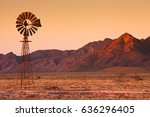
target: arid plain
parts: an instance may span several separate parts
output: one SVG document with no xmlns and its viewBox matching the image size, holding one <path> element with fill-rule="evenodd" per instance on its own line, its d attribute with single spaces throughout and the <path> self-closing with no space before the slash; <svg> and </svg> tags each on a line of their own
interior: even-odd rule
<svg viewBox="0 0 150 117">
<path fill-rule="evenodd" d="M 3 100 L 7 100 L 11 99 L 15 100 L 20 99 L 33 99 L 40 100 L 38 99 L 47 100 L 45 99 L 52 100 L 76 100 L 83 99 L 83 100 L 87 99 L 94 100 L 101 99 L 108 100 L 106 99 L 113 100 L 111 99 L 120 100 L 132 99 L 139 100 L 150 99 L 150 70 L 149 68 L 145 69 L 141 68 L 128 68 L 119 67 L 115 68 L 111 68 L 98 72 L 61 72 L 39 73 L 35 73 L 33 74 L 34 82 L 34 88 L 31 87 L 33 86 L 28 85 L 28 87 L 27 87 L 23 85 L 23 90 L 20 90 L 20 80 L 18 76 L 18 74 L 0 74 L 0 99 Z"/>
</svg>

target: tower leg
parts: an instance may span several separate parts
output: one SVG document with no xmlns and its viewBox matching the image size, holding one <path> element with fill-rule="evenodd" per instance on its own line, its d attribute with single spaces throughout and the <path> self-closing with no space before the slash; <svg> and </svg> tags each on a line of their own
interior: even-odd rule
<svg viewBox="0 0 150 117">
<path fill-rule="evenodd" d="M 21 58 L 20 70 L 21 72 L 20 71 L 21 75 L 21 90 L 25 89 L 29 89 L 33 88 L 34 84 L 33 79 L 32 68 L 31 64 L 30 55 L 29 42 L 30 42 L 32 41 L 28 41 L 28 37 L 26 36 L 25 36 L 23 41 L 21 41 L 22 43 Z"/>
</svg>

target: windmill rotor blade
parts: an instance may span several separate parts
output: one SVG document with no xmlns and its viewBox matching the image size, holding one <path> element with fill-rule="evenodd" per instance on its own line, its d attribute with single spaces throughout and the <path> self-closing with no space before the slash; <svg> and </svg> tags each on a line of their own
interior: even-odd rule
<svg viewBox="0 0 150 117">
<path fill-rule="evenodd" d="M 22 13 L 22 15 L 24 18 L 25 21 L 26 17 L 25 13 L 26 12 Z"/>
<path fill-rule="evenodd" d="M 34 33 L 35 35 L 36 31 L 35 33 L 34 29 L 30 28 L 33 34 Z"/>
<path fill-rule="evenodd" d="M 20 24 L 19 24 L 15 26 L 17 27 L 15 28 L 18 28 L 24 25 Z"/>
<path fill-rule="evenodd" d="M 25 19 L 27 19 L 27 12 L 22 13 L 24 14 Z"/>
<path fill-rule="evenodd" d="M 28 17 L 28 12 L 25 12 L 26 20 Z"/>
<path fill-rule="evenodd" d="M 32 14 L 30 19 L 28 19 L 32 22 L 35 17 L 35 16 L 36 15 Z"/>
<path fill-rule="evenodd" d="M 24 21 L 25 19 L 25 17 L 23 12 L 20 16 L 21 16 Z"/>
<path fill-rule="evenodd" d="M 31 20 L 35 17 L 32 13 L 30 20 L 33 21 Z"/>
<path fill-rule="evenodd" d="M 32 13 L 28 12 L 29 16 L 28 14 L 28 18 L 30 21 L 32 14 Z"/>
<path fill-rule="evenodd" d="M 22 35 L 25 30 L 25 28 L 23 28 L 20 33 L 21 33 Z"/>
<path fill-rule="evenodd" d="M 32 26 L 30 27 L 37 31 L 38 29 L 36 27 Z"/>
<path fill-rule="evenodd" d="M 26 20 L 26 12 L 23 12 L 23 15 Z"/>
<path fill-rule="evenodd" d="M 32 22 L 35 22 L 37 20 L 36 15 L 32 20 Z"/>
<path fill-rule="evenodd" d="M 22 21 L 17 20 L 16 23 L 22 23 Z"/>
<path fill-rule="evenodd" d="M 18 17 L 17 20 L 21 22 L 24 20 L 20 17 Z"/>
<path fill-rule="evenodd" d="M 22 20 L 22 21 L 25 20 L 25 19 L 21 13 L 19 16 Z"/>
<path fill-rule="evenodd" d="M 29 29 L 30 35 L 32 36 L 33 35 L 31 29 Z"/>
<path fill-rule="evenodd" d="M 17 29 L 19 31 L 23 29 L 24 27 L 22 25 L 21 27 Z"/>
<path fill-rule="evenodd" d="M 28 20 L 30 16 L 30 12 L 27 12 L 27 18 Z"/>
<path fill-rule="evenodd" d="M 20 21 L 16 21 L 16 24 L 24 24 Z"/>
<path fill-rule="evenodd" d="M 17 19 L 18 20 L 23 21 L 23 19 L 20 14 Z"/>
<path fill-rule="evenodd" d="M 32 29 L 36 32 L 38 29 L 32 26 L 31 29 Z"/>
</svg>

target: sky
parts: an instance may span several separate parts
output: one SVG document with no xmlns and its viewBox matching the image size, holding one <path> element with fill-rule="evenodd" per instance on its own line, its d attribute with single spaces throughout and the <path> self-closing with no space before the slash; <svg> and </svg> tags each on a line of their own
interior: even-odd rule
<svg viewBox="0 0 150 117">
<path fill-rule="evenodd" d="M 28 38 L 31 40 L 30 47 L 31 52 L 38 50 L 55 49 L 66 50 L 77 49 L 92 41 L 104 40 L 106 38 L 110 38 L 114 39 L 118 37 L 124 33 L 127 32 L 140 39 L 143 38 L 147 38 L 150 34 L 150 0 L 0 0 L 0 53 L 6 54 L 10 52 L 14 52 L 15 54 L 20 55 L 21 51 L 21 44 L 20 40 L 23 40 L 23 35 L 20 35 L 16 28 L 16 19 L 21 13 L 26 11 L 31 12 L 37 16 L 41 21 L 42 27 L 38 29 L 35 35 Z"/>
</svg>

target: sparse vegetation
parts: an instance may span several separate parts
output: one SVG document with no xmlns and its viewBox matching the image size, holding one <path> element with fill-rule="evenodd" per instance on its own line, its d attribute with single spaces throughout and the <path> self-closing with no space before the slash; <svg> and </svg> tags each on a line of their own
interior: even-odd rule
<svg viewBox="0 0 150 117">
<path fill-rule="evenodd" d="M 34 74 L 34 89 L 21 91 L 20 88 L 20 79 L 18 79 L 18 75 L 16 74 L 0 74 L 0 99 L 150 99 L 150 73 L 129 74 L 126 73 L 125 75 L 121 73 L 120 75 L 111 74 L 96 72 L 64 72 L 66 73 L 60 72 L 57 72 L 53 73 L 41 73 Z M 121 78 L 123 80 L 117 80 Z"/>
<path fill-rule="evenodd" d="M 42 76 L 37 76 L 37 79 L 40 79 L 41 77 Z"/>
</svg>

